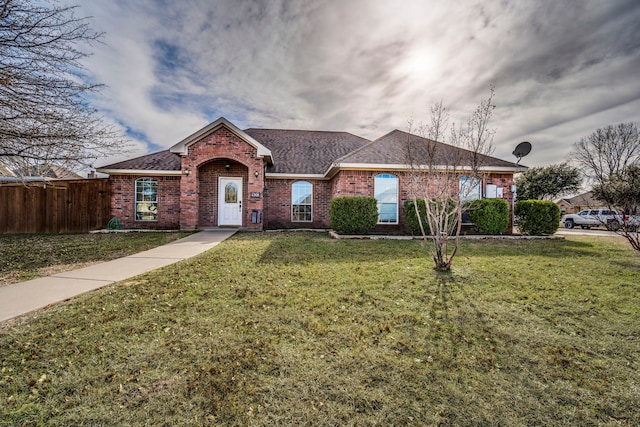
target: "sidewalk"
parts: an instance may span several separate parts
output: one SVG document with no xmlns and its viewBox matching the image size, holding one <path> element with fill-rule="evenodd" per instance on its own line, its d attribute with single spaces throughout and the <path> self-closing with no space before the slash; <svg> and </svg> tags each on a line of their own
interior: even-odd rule
<svg viewBox="0 0 640 427">
<path fill-rule="evenodd" d="M 58 273 L 50 276 L 5 286 L 0 288 L 0 322 L 4 321 L 71 298 L 83 293 L 160 268 L 197 255 L 213 247 L 233 235 L 237 230 L 233 229 L 225 230 L 202 231 L 162 246 L 122 258 L 71 271 Z"/>
</svg>

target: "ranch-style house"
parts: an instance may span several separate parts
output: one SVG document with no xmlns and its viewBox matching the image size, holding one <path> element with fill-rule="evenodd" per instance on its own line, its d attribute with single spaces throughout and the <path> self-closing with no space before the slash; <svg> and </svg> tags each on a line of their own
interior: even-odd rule
<svg viewBox="0 0 640 427">
<path fill-rule="evenodd" d="M 122 226 L 128 228 L 175 229 L 185 230 L 226 227 L 254 230 L 305 228 L 329 229 L 329 208 L 331 199 L 341 196 L 369 196 L 377 199 L 379 214 L 378 232 L 401 233 L 405 230 L 402 212 L 404 201 L 410 198 L 408 191 L 408 175 L 412 169 L 407 165 L 404 147 L 409 139 L 421 138 L 396 129 L 373 141 L 345 132 L 263 129 L 240 129 L 225 118 L 220 118 L 166 150 L 100 167 L 96 171 L 108 174 L 111 185 L 111 215 L 119 219 Z M 511 162 L 483 155 L 482 166 L 484 179 L 471 197 L 502 197 L 512 205 L 514 174 L 527 169 Z M 455 153 L 459 148 L 437 142 L 441 153 Z M 467 177 L 460 176 L 460 186 Z"/>
</svg>

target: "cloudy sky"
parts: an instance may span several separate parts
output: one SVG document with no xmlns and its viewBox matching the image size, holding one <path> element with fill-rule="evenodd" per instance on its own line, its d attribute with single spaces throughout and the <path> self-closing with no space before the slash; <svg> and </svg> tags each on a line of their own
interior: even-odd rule
<svg viewBox="0 0 640 427">
<path fill-rule="evenodd" d="M 123 128 L 136 146 L 130 157 L 167 148 L 222 115 L 241 128 L 252 127 L 348 131 L 373 140 L 394 129 L 406 130 L 408 120 L 428 122 L 430 106 L 440 100 L 451 109 L 451 121 L 463 122 L 494 85 L 496 109 L 493 117 L 495 156 L 511 160 L 513 148 L 521 141 L 531 141 L 534 150 L 521 163 L 535 167 L 567 160 L 572 144 L 601 126 L 628 121 L 640 121 L 640 0 L 488 0 L 476 1 L 424 0 L 328 0 L 324 1 L 250 0 L 83 0 L 78 14 L 91 16 L 91 28 L 105 33 L 102 44 L 91 47 L 93 54 L 86 62 L 87 73 L 106 86 L 93 102 L 107 118 Z M 97 160 L 98 166 L 121 158 Z"/>
</svg>

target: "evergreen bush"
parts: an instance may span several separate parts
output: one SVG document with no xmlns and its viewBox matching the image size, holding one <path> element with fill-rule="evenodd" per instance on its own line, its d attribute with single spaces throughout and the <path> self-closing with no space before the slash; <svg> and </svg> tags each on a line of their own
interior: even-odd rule
<svg viewBox="0 0 640 427">
<path fill-rule="evenodd" d="M 518 227 L 521 233 L 527 235 L 553 235 L 557 230 L 560 223 L 560 210 L 558 206 L 551 201 L 543 200 L 524 200 L 516 202 L 515 208 L 515 214 L 519 219 Z"/>
<path fill-rule="evenodd" d="M 332 199 L 330 205 L 330 225 L 332 229 L 341 234 L 365 234 L 374 228 L 378 221 L 378 212 L 376 199 L 371 197 L 357 196 L 345 196 Z"/>
<path fill-rule="evenodd" d="M 420 224 L 416 212 L 414 202 L 413 200 L 405 200 L 403 208 L 403 215 L 406 226 L 413 235 L 421 235 Z M 425 234 L 430 236 L 430 228 L 426 219 L 426 204 L 424 199 L 417 199 L 417 204 L 420 218 L 423 225 Z M 456 208 L 454 200 L 448 199 L 448 207 L 450 213 Z M 442 206 L 436 200 L 432 200 L 431 205 L 432 209 Z M 455 229 L 456 223 L 454 220 L 449 226 L 448 233 Z"/>
<path fill-rule="evenodd" d="M 406 226 L 413 235 L 420 235 L 421 233 L 418 216 L 416 214 L 414 202 L 413 200 L 405 200 L 403 208 L 403 214 Z M 418 207 L 420 220 L 422 220 L 423 227 L 426 234 L 430 234 L 429 228 L 428 224 L 426 220 L 426 205 L 424 199 L 417 199 L 417 205 Z"/>
<path fill-rule="evenodd" d="M 471 203 L 467 209 L 469 218 L 473 223 L 476 230 L 479 234 L 492 235 L 502 234 L 507 230 L 509 222 L 509 205 L 504 199 L 487 199 L 477 200 Z"/>
</svg>

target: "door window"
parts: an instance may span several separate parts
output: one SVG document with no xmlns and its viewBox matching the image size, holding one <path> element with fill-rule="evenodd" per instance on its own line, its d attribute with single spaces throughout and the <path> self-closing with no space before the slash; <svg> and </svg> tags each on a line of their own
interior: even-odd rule
<svg viewBox="0 0 640 427">
<path fill-rule="evenodd" d="M 225 203 L 237 203 L 238 199 L 238 189 L 235 183 L 228 183 L 225 187 Z"/>
</svg>

